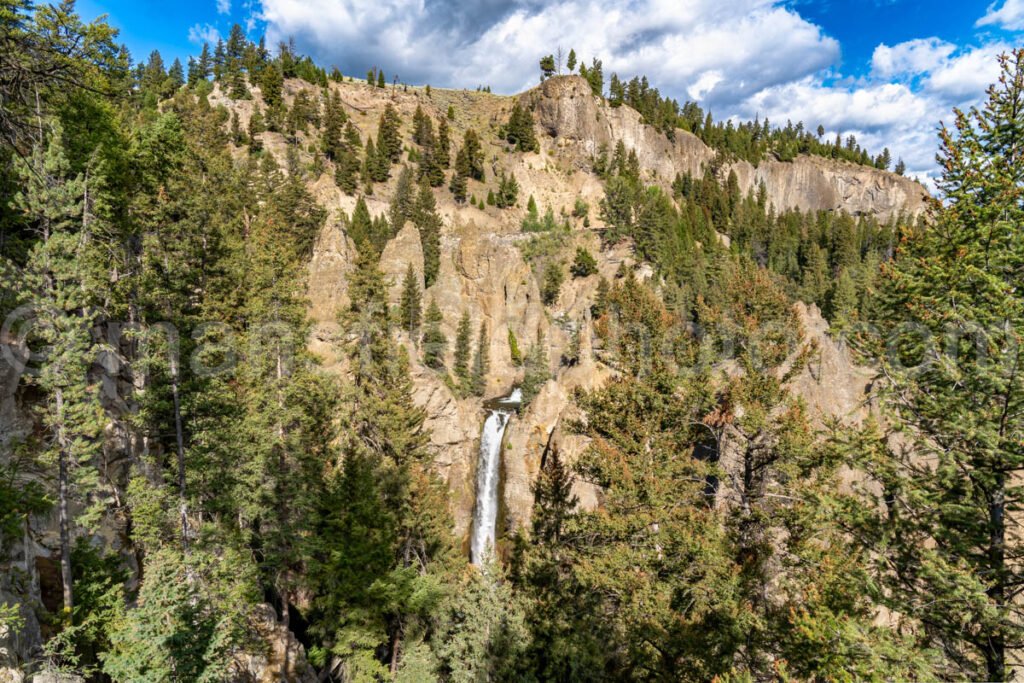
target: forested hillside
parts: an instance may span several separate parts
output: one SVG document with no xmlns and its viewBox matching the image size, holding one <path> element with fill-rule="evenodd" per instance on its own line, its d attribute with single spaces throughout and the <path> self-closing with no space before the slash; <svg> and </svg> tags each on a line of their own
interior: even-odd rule
<svg viewBox="0 0 1024 683">
<path fill-rule="evenodd" d="M 106 22 L 82 23 L 71 1 L 52 6 L 0 0 L 0 628 L 0 681 L 453 681 L 1010 680 L 1021 666 L 1024 626 L 1020 611 L 1024 380 L 1019 370 L 1022 337 L 1024 50 L 1008 54 L 982 111 L 959 112 L 939 137 L 942 204 L 850 140 L 825 141 L 798 125 L 716 123 L 697 106 L 667 100 L 643 78 L 604 82 L 598 58 L 562 77 L 544 57 L 539 87 L 517 96 L 401 84 L 377 69 L 356 78 L 236 30 L 186 63 L 129 55 Z M 493 535 L 479 536 L 487 493 Z"/>
</svg>

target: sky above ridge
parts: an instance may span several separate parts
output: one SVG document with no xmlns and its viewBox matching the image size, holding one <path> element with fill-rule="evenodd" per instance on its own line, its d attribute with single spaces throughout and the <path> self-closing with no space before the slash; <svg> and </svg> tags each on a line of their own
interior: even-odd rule
<svg viewBox="0 0 1024 683">
<path fill-rule="evenodd" d="M 375 65 L 404 82 L 466 88 L 488 85 L 497 93 L 515 93 L 536 84 L 539 74 L 537 63 L 541 55 L 572 48 L 588 65 L 594 55 L 602 60 L 606 79 L 614 71 L 624 78 L 643 74 L 667 96 L 699 102 L 719 119 L 766 117 L 776 124 L 800 120 L 813 129 L 822 124 L 830 136 L 854 134 L 874 154 L 889 146 L 894 158 L 904 158 L 909 173 L 928 180 L 935 176 L 936 129 L 940 120 L 949 121 L 952 107 L 976 104 L 998 71 L 996 54 L 1024 43 L 1024 0 L 781 0 L 478 0 L 469 3 L 450 0 L 184 0 L 172 4 L 117 0 L 79 0 L 79 12 L 88 20 L 105 13 L 137 60 L 158 48 L 167 61 L 197 53 L 202 43 L 226 35 L 236 21 L 255 39 L 265 32 L 269 46 L 292 37 L 300 53 L 309 54 L 321 65 L 359 76 Z"/>
</svg>

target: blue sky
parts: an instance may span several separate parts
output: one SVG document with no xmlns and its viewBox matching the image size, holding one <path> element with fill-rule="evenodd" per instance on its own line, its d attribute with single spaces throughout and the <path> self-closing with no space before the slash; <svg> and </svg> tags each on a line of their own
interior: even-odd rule
<svg viewBox="0 0 1024 683">
<path fill-rule="evenodd" d="M 1024 42 L 1024 0 L 969 1 L 927 0 L 566 0 L 375 0 L 182 0 L 171 5 L 130 0 L 79 0 L 79 12 L 88 19 L 106 13 L 137 60 L 158 48 L 166 61 L 198 52 L 202 37 L 225 36 L 234 21 L 246 26 L 253 38 L 266 31 L 270 45 L 291 36 L 300 50 L 326 66 L 337 65 L 347 73 L 361 74 L 374 65 L 409 82 L 454 87 L 489 85 L 497 92 L 517 92 L 537 82 L 537 59 L 559 46 L 572 47 L 586 60 L 600 56 L 606 73 L 647 74 L 652 83 L 681 101 L 694 98 L 714 111 L 716 118 L 766 116 L 777 123 L 800 120 L 815 128 L 821 122 L 830 133 L 854 134 L 873 151 L 887 145 L 920 178 L 934 176 L 935 126 L 955 106 L 967 106 L 979 100 L 995 73 L 995 54 Z"/>
</svg>

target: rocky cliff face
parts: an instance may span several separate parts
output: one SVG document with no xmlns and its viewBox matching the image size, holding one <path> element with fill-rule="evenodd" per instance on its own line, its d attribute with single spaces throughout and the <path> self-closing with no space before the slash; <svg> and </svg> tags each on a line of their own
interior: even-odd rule
<svg viewBox="0 0 1024 683">
<path fill-rule="evenodd" d="M 436 300 L 444 315 L 443 331 L 451 342 L 462 312 L 469 312 L 475 336 L 482 322 L 489 330 L 490 369 L 487 396 L 501 395 L 522 379 L 522 370 L 511 361 L 507 336 L 510 329 L 524 348 L 543 335 L 553 376 L 527 410 L 512 419 L 507 430 L 503 463 L 504 533 L 529 524 L 533 484 L 545 453 L 556 447 L 571 464 L 587 444 L 564 428 L 573 410 L 570 397 L 575 388 L 594 389 L 613 373 L 588 352 L 591 332 L 585 316 L 594 297 L 598 276 L 568 280 L 554 306 L 541 305 L 537 275 L 523 256 L 521 244 L 531 236 L 518 232 L 523 210 L 505 210 L 454 204 L 446 191 L 437 191 L 437 201 L 444 220 L 440 274 L 423 299 Z M 542 209 L 566 210 L 580 197 L 595 208 L 603 194 L 602 183 L 586 170 L 602 143 L 612 148 L 619 139 L 636 152 L 649 181 L 668 184 L 677 173 L 700 173 L 715 153 L 696 137 L 679 130 L 673 140 L 643 123 L 638 113 L 627 107 L 613 108 L 592 95 L 586 82 L 577 76 L 551 79 L 522 97 L 532 102 L 542 136 L 540 154 L 512 154 L 496 141 L 494 131 L 505 119 L 513 99 L 436 90 L 430 100 L 419 91 L 384 94 L 360 84 L 342 84 L 342 98 L 375 114 L 354 116 L 363 134 L 373 134 L 377 113 L 390 98 L 408 123 L 417 104 L 439 119 L 453 102 L 459 114 L 453 123 L 454 140 L 468 127 L 491 131 L 484 135 L 486 159 L 516 173 L 522 199 L 532 195 Z M 744 191 L 763 183 L 775 207 L 808 210 L 844 210 L 887 219 L 901 212 L 915 214 L 923 211 L 928 195 L 917 182 L 871 168 L 803 156 L 792 162 L 764 161 L 756 168 L 744 161 L 731 164 Z M 480 399 L 458 399 L 435 372 L 414 362 L 415 402 L 427 410 L 438 470 L 449 483 L 456 534 L 465 539 L 472 519 L 480 430 L 485 416 Z M 808 341 L 817 344 L 816 360 L 793 382 L 792 389 L 804 397 L 815 416 L 859 416 L 870 373 L 853 365 L 847 352 L 827 335 L 828 326 L 815 307 L 800 309 Z M 316 323 L 313 347 L 332 363 L 337 307 L 347 301 L 345 279 L 354 251 L 335 220 L 325 226 L 310 264 L 311 314 Z M 391 282 L 391 301 L 396 304 L 408 264 L 421 273 L 423 256 L 416 229 L 407 224 L 385 248 L 380 266 Z M 598 258 L 599 272 L 610 279 L 622 263 L 633 264 L 628 245 L 602 251 L 593 229 L 602 227 L 592 210 L 592 231 L 578 222 L 564 253 L 569 259 L 576 245 L 586 246 Z M 559 358 L 569 342 L 568 327 L 583 324 L 584 360 L 573 368 L 559 368 Z M 355 199 L 341 195 L 325 177 L 312 186 L 327 208 L 351 211 Z M 387 210 L 392 187 L 378 189 L 368 203 L 371 214 Z M 583 505 L 597 505 L 596 492 L 579 484 L 577 493 Z M 484 187 L 472 182 L 470 192 L 482 197 L 493 182 Z"/>
<path fill-rule="evenodd" d="M 524 96 L 535 102 L 540 126 L 561 151 L 588 159 L 596 154 L 603 143 L 611 148 L 621 139 L 628 150 L 635 150 L 643 169 L 662 182 L 670 182 L 678 174 L 701 175 L 704 166 L 714 158 L 715 152 L 694 135 L 677 130 L 674 140 L 643 123 L 640 114 L 628 107 L 612 107 L 592 94 L 588 83 L 578 75 L 548 79 L 536 90 Z M 916 215 L 925 208 L 928 194 L 920 184 L 912 180 L 872 168 L 814 157 L 802 156 L 791 162 L 764 160 L 756 167 L 745 161 L 731 163 L 743 192 L 754 191 L 763 183 L 771 203 L 778 209 L 798 208 L 802 210 L 843 210 L 853 214 L 873 215 L 884 221 L 903 211 Z"/>
</svg>

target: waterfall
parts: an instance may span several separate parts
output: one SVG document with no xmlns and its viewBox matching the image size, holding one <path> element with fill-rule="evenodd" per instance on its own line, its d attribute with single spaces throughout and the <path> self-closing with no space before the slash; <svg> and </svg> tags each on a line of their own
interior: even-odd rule
<svg viewBox="0 0 1024 683">
<path fill-rule="evenodd" d="M 501 468 L 501 455 L 503 436 L 511 415 L 521 402 L 521 391 L 517 388 L 508 396 L 488 402 L 489 414 L 485 421 L 480 441 L 476 494 L 476 502 L 471 539 L 471 561 L 479 566 L 493 550 L 496 538 L 496 527 L 499 502 L 499 483 Z"/>
</svg>

